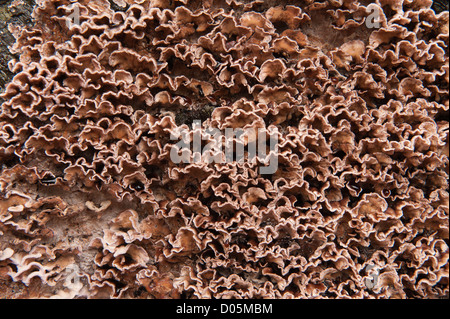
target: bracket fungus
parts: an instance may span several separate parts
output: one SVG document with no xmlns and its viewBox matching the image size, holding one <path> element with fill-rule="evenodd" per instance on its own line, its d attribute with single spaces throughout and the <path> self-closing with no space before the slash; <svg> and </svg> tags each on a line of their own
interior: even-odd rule
<svg viewBox="0 0 450 319">
<path fill-rule="evenodd" d="M 36 0 L 32 26 L 8 25 L 16 40 L 10 51 L 17 57 L 8 63 L 13 77 L 1 94 L 0 117 L 0 297 L 20 298 L 394 298 L 449 298 L 449 198 L 448 194 L 449 104 L 448 11 L 434 12 L 433 1 L 330 1 L 152 0 L 51 0 Z M 278 133 L 277 170 L 269 175 L 260 172 L 264 160 L 217 162 L 172 162 L 170 155 L 176 144 L 170 135 L 180 129 L 187 130 L 186 140 L 191 143 L 198 132 L 191 124 L 201 119 L 201 127 L 219 130 L 253 128 Z M 239 140 L 222 135 L 221 139 L 237 147 Z"/>
</svg>

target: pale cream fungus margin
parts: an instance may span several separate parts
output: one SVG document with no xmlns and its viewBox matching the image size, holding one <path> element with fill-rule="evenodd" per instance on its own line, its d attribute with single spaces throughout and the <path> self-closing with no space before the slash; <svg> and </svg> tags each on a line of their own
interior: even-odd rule
<svg viewBox="0 0 450 319">
<path fill-rule="evenodd" d="M 436 15 L 430 1 L 384 0 L 374 1 L 380 13 L 376 28 L 366 25 L 368 1 L 186 1 L 116 1 L 112 10 L 109 1 L 39 1 L 34 13 L 34 28 L 11 28 L 18 40 L 11 50 L 21 58 L 10 62 L 10 70 L 17 74 L 4 90 L 0 121 L 0 296 L 10 298 L 58 297 L 81 298 L 441 298 L 449 295 L 448 240 L 448 111 L 449 105 L 448 10 Z M 202 120 L 202 128 L 278 129 L 278 169 L 272 174 L 259 174 L 262 162 L 172 163 L 169 155 L 176 142 L 169 137 L 178 128 L 190 129 L 193 120 Z M 75 22 L 73 12 L 80 12 Z"/>
</svg>

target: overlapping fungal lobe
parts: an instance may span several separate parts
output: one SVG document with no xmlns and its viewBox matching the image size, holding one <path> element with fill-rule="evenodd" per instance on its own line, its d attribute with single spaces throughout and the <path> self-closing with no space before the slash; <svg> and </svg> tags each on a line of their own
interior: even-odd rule
<svg viewBox="0 0 450 319">
<path fill-rule="evenodd" d="M 448 171 L 449 119 L 448 10 L 436 15 L 429 1 L 377 1 L 373 4 L 343 1 L 271 3 L 262 1 L 54 1 L 40 0 L 34 11 L 35 27 L 25 29 L 10 27 L 17 39 L 12 51 L 20 57 L 9 64 L 15 75 L 3 94 L 0 117 L 0 283 L 3 297 L 135 298 L 439 298 L 448 297 L 449 282 Z M 209 142 L 219 142 L 205 132 L 208 128 L 220 131 L 223 145 L 245 145 L 256 140 L 256 134 L 243 140 L 225 135 L 227 129 L 259 129 L 267 136 L 277 136 L 277 170 L 269 175 L 260 173 L 266 163 L 260 159 L 239 161 L 197 161 L 195 151 L 187 150 L 186 161 L 175 163 L 170 155 L 177 151 L 177 132 L 185 131 L 188 144 L 199 134 Z"/>
</svg>

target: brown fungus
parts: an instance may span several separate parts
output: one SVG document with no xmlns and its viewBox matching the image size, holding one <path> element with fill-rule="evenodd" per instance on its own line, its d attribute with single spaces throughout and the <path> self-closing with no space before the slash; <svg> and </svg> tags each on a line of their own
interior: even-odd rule
<svg viewBox="0 0 450 319">
<path fill-rule="evenodd" d="M 371 6 L 359 1 L 283 1 L 275 6 L 263 1 L 204 1 L 201 7 L 194 1 L 105 1 L 38 0 L 33 13 L 34 26 L 10 28 L 17 40 L 11 50 L 18 58 L 8 63 L 14 76 L 1 95 L 0 132 L 0 296 L 97 298 L 448 298 L 449 217 L 448 174 L 449 121 L 448 12 L 434 13 L 431 1 L 377 1 Z M 209 127 L 223 133 L 228 129 L 259 129 L 267 136 L 278 137 L 277 170 L 271 174 L 260 174 L 264 160 L 215 162 L 196 161 L 175 163 L 171 156 L 178 143 L 170 137 L 184 128 L 189 143 L 199 136 L 217 146 L 219 142 L 205 132 Z M 242 138 L 222 136 L 222 142 L 236 148 L 261 139 L 255 134 Z M 188 151 L 185 158 L 196 159 L 196 151 Z M 20 285 L 19 292 L 12 293 L 13 285 Z M 201 119 L 200 128 L 192 123 Z"/>
</svg>

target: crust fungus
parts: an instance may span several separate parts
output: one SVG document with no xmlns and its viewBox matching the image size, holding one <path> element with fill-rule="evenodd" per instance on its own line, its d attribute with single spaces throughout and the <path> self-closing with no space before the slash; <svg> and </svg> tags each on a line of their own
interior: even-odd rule
<svg viewBox="0 0 450 319">
<path fill-rule="evenodd" d="M 2 94 L 0 121 L 0 295 L 17 297 L 134 298 L 443 298 L 449 295 L 448 159 L 449 125 L 448 11 L 434 13 L 431 1 L 375 1 L 375 12 L 362 1 L 282 1 L 274 7 L 263 1 L 113 1 L 39 0 L 33 12 L 34 26 L 11 28 L 17 41 L 11 49 L 18 58 L 8 64 L 15 75 Z M 201 129 L 278 129 L 278 168 L 274 174 L 261 174 L 258 161 L 174 163 L 169 156 L 176 143 L 170 135 L 181 129 L 189 131 L 186 139 L 191 142 L 198 132 L 190 121 L 202 119 Z M 17 292 L 10 291 L 11 283 L 24 286 Z M 238 140 L 222 137 L 234 146 Z M 246 145 L 257 137 L 247 138 Z"/>
</svg>

